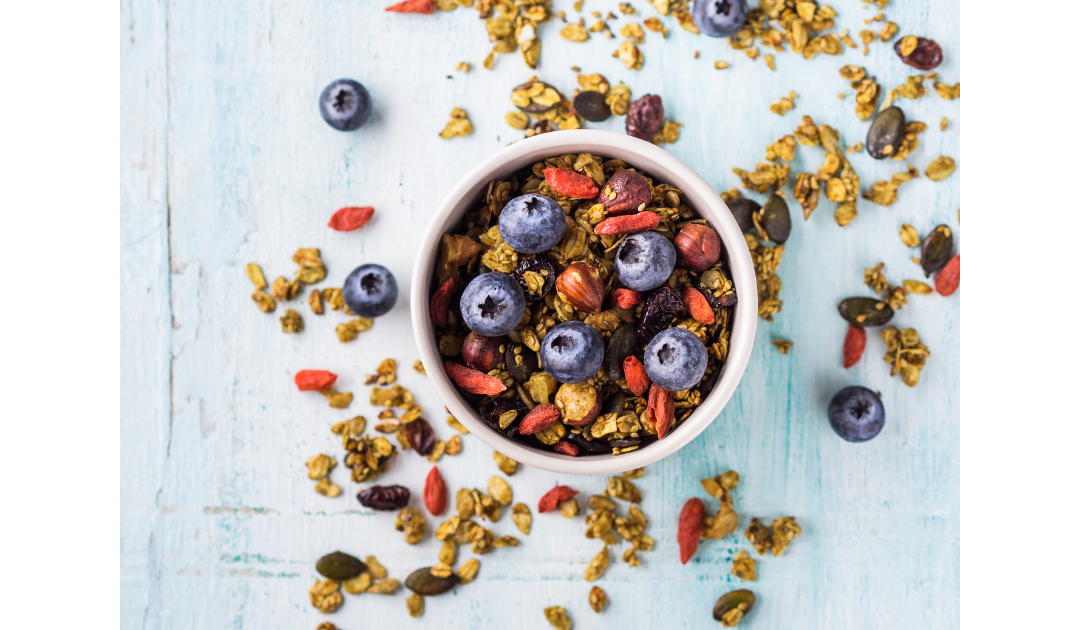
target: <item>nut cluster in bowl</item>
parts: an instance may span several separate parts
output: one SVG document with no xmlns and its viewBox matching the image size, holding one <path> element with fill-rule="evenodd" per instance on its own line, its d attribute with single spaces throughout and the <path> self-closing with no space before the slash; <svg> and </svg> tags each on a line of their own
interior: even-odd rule
<svg viewBox="0 0 1080 630">
<path fill-rule="evenodd" d="M 727 355 L 736 295 L 718 233 L 688 205 L 679 188 L 655 181 L 622 160 L 582 153 L 551 157 L 504 180 L 491 181 L 477 207 L 441 239 L 429 312 L 447 374 L 493 432 L 522 443 L 574 456 L 628 453 L 667 436 L 699 406 L 714 386 Z"/>
</svg>

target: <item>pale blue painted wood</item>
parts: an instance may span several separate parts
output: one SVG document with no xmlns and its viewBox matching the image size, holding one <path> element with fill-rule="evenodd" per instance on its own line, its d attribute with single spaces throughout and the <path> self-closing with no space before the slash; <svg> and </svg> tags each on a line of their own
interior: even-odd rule
<svg viewBox="0 0 1080 630">
<path fill-rule="evenodd" d="M 328 617 L 344 630 L 388 624 L 424 627 L 547 627 L 540 612 L 545 605 L 564 604 L 579 627 L 709 627 L 714 599 L 740 582 L 728 575 L 729 560 L 745 539 L 706 542 L 690 566 L 679 565 L 674 537 L 678 509 L 688 496 L 702 494 L 696 479 L 733 467 L 743 475 L 736 502 L 743 517 L 796 514 L 806 530 L 787 555 L 759 562 L 759 607 L 747 627 L 848 629 L 958 626 L 959 465 L 958 461 L 959 297 L 914 296 L 895 322 L 918 328 L 934 354 L 914 391 L 888 376 L 881 340 L 872 336 L 865 360 L 847 373 L 838 367 L 844 326 L 834 310 L 838 298 L 865 293 L 861 270 L 883 259 L 890 280 L 919 277 L 896 233 L 908 221 L 922 232 L 945 220 L 956 228 L 963 160 L 959 148 L 959 101 L 945 102 L 933 94 L 902 106 L 930 127 L 911 161 L 921 169 L 941 152 L 962 165 L 947 182 L 912 181 L 891 209 L 860 202 L 860 217 L 844 230 L 834 225 L 831 201 L 795 228 L 782 267 L 785 307 L 774 324 L 762 323 L 744 382 L 716 423 L 688 448 L 649 469 L 641 485 L 657 548 L 635 569 L 615 561 L 600 582 L 612 604 L 599 618 L 588 609 L 582 571 L 598 546 L 582 537 L 582 521 L 540 514 L 521 546 L 484 556 L 479 580 L 445 597 L 429 598 L 422 620 L 407 619 L 403 597 L 352 596 L 335 616 L 320 616 L 306 601 L 316 556 L 336 548 L 378 556 L 397 579 L 435 559 L 437 542 L 407 548 L 389 517 L 360 510 L 343 470 L 333 473 L 346 495 L 333 501 L 313 493 L 302 464 L 316 452 L 340 453 L 330 423 L 360 413 L 372 418 L 362 377 L 387 355 L 400 360 L 402 381 L 430 411 L 441 407 L 423 378 L 407 368 L 416 357 L 405 301 L 353 344 L 338 344 L 332 329 L 341 317 L 305 315 L 307 331 L 293 337 L 253 306 L 243 265 L 258 260 L 270 278 L 295 270 L 289 256 L 299 246 L 321 246 L 334 286 L 359 262 L 378 261 L 395 272 L 407 297 L 414 240 L 444 192 L 474 163 L 520 135 L 503 123 L 510 88 L 532 75 L 516 55 L 499 57 L 494 73 L 479 68 L 489 46 L 473 10 L 427 16 L 384 15 L 377 3 L 361 1 L 216 3 L 133 0 L 122 5 L 123 93 L 123 367 L 122 608 L 125 628 L 313 627 Z M 636 95 L 660 93 L 671 116 L 685 123 L 682 140 L 668 148 L 721 189 L 738 184 L 731 167 L 753 168 L 768 144 L 794 128 L 804 113 L 838 128 L 852 145 L 866 134 L 837 69 L 848 62 L 867 66 L 887 88 L 909 75 L 886 46 L 808 61 L 789 53 L 777 53 L 775 74 L 719 41 L 688 35 L 669 18 L 670 38 L 647 33 L 644 69 L 633 73 L 609 56 L 618 39 L 573 44 L 557 38 L 558 22 L 543 26 L 542 78 L 569 92 L 576 86 L 570 65 L 628 83 Z M 881 390 L 889 411 L 883 435 L 862 446 L 841 442 L 824 421 L 824 405 L 835 390 L 853 382 Z M 946 60 L 938 71 L 949 83 L 959 80 L 958 9 L 950 3 L 921 2 L 887 6 L 888 19 L 944 43 Z M 376 101 L 373 120 L 357 134 L 336 133 L 319 120 L 315 98 L 325 84 L 344 75 L 364 82 Z M 307 366 L 333 369 L 359 398 L 347 411 L 329 410 L 321 397 L 297 394 L 289 377 Z M 467 435 L 464 452 L 441 465 L 450 487 L 483 486 L 495 470 L 489 449 Z M 601 490 L 603 478 L 573 479 L 526 468 L 511 479 L 517 498 L 532 503 L 555 482 L 570 483 L 587 494 Z M 345 204 L 374 204 L 378 216 L 362 233 L 337 235 L 324 227 L 329 212 Z M 454 105 L 467 109 L 477 130 L 471 137 L 444 142 L 436 137 Z M 383 479 L 416 489 L 429 464 L 407 452 Z M 838 24 L 856 34 L 877 9 L 837 1 Z M 852 156 L 865 188 L 901 167 Z M 781 118 L 766 111 L 770 100 L 797 91 L 796 109 Z M 800 147 L 792 171 L 817 169 L 822 151 Z M 780 356 L 769 344 L 777 336 L 796 342 L 791 356 Z M 586 0 L 586 10 L 616 10 L 616 1 Z M 428 413 L 441 438 L 451 435 L 438 412 Z M 452 70 L 460 59 L 475 64 L 468 76 Z M 516 533 L 506 518 L 495 526 L 497 534 Z M 711 68 L 717 58 L 733 63 L 722 73 Z M 638 0 L 639 20 L 655 12 Z M 952 121 L 948 132 L 937 131 L 942 115 Z M 596 127 L 620 130 L 617 118 Z"/>
</svg>

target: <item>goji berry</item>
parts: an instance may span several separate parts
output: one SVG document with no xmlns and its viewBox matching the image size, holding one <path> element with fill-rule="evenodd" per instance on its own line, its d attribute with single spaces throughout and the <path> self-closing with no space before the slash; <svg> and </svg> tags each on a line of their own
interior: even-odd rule
<svg viewBox="0 0 1080 630">
<path fill-rule="evenodd" d="M 945 265 L 935 278 L 935 286 L 936 290 L 940 295 L 945 296 L 951 295 L 958 289 L 960 278 L 960 255 L 957 254 Z"/>
<path fill-rule="evenodd" d="M 632 308 L 643 301 L 641 293 L 631 289 L 624 288 L 615 289 L 613 298 L 616 306 L 626 309 Z"/>
<path fill-rule="evenodd" d="M 294 380 L 300 391 L 321 391 L 333 385 L 339 377 L 335 374 L 324 370 L 301 370 L 295 375 Z"/>
<path fill-rule="evenodd" d="M 649 394 L 646 414 L 656 427 L 658 439 L 663 439 L 671 430 L 674 419 L 674 405 L 671 392 L 660 387 L 654 383 L 651 387 Z"/>
<path fill-rule="evenodd" d="M 708 301 L 698 289 L 687 286 L 682 291 L 681 298 L 690 314 L 695 321 L 705 324 L 710 324 L 714 322 L 715 316 L 714 312 Z"/>
<path fill-rule="evenodd" d="M 559 502 L 577 495 L 578 491 L 566 486 L 557 486 L 546 493 L 539 501 L 538 510 L 541 513 L 551 512 L 557 509 Z"/>
<path fill-rule="evenodd" d="M 411 13 L 430 14 L 434 12 L 436 7 L 433 0 L 405 0 L 385 8 L 385 11 L 404 13 Z"/>
<path fill-rule="evenodd" d="M 425 505 L 430 513 L 434 516 L 439 516 L 446 510 L 448 495 L 446 485 L 437 467 L 433 466 L 426 479 L 424 488 L 423 497 Z"/>
<path fill-rule="evenodd" d="M 560 413 L 557 407 L 554 404 L 548 403 L 535 406 L 522 420 L 519 427 L 519 433 L 523 435 L 530 435 L 548 428 L 556 423 L 559 419 Z"/>
<path fill-rule="evenodd" d="M 575 199 L 589 199 L 597 196 L 599 189 L 595 182 L 589 177 L 572 170 L 559 168 L 548 168 L 543 170 L 546 182 L 554 191 Z"/>
<path fill-rule="evenodd" d="M 438 327 L 446 327 L 450 300 L 456 283 L 454 278 L 449 278 L 441 284 L 432 297 L 430 304 L 430 318 L 433 324 Z"/>
<path fill-rule="evenodd" d="M 846 369 L 851 367 L 860 361 L 865 349 L 867 338 L 867 334 L 864 328 L 860 326 L 850 325 L 846 335 L 843 348 L 843 367 Z"/>
<path fill-rule="evenodd" d="M 650 385 L 650 381 L 641 362 L 634 356 L 632 355 L 625 358 L 623 362 L 623 369 L 628 388 L 633 392 L 635 396 L 642 396 L 648 389 Z"/>
<path fill-rule="evenodd" d="M 704 523 L 705 513 L 705 508 L 702 500 L 694 496 L 684 504 L 679 517 L 677 537 L 680 550 L 680 557 L 682 564 L 686 564 L 693 556 L 697 550 Z"/>
<path fill-rule="evenodd" d="M 571 456 L 577 456 L 579 452 L 579 447 L 564 440 L 561 440 L 552 446 L 552 450 Z"/>
<path fill-rule="evenodd" d="M 444 366 L 451 379 L 460 387 L 470 393 L 493 396 L 506 390 L 506 386 L 497 378 L 462 365 L 450 362 L 446 362 Z"/>
<path fill-rule="evenodd" d="M 359 228 L 366 224 L 372 217 L 374 213 L 374 207 L 343 207 L 334 213 L 329 222 L 328 226 L 337 231 L 351 231 Z"/>
<path fill-rule="evenodd" d="M 653 212 L 641 212 L 634 214 L 608 217 L 595 226 L 594 230 L 597 235 L 615 235 L 628 234 L 652 230 L 658 226 L 660 222 L 659 214 Z"/>
</svg>

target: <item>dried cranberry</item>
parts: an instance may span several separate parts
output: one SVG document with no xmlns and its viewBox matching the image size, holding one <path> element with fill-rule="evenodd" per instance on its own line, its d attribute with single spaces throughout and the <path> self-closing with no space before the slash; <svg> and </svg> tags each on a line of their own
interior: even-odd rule
<svg viewBox="0 0 1080 630">
<path fill-rule="evenodd" d="M 641 344 L 648 344 L 656 334 L 670 326 L 675 317 L 685 309 L 684 304 L 679 293 L 668 287 L 663 287 L 651 293 L 646 299 L 640 322 L 636 330 L 636 335 Z"/>
<path fill-rule="evenodd" d="M 479 409 L 481 417 L 493 430 L 505 437 L 510 438 L 517 434 L 521 419 L 525 417 L 528 411 L 527 407 L 519 400 L 497 399 L 491 401 Z M 517 411 L 517 416 L 505 429 L 500 427 L 499 418 L 508 411 Z"/>
<path fill-rule="evenodd" d="M 894 46 L 894 50 L 904 63 L 920 70 L 930 70 L 938 66 L 942 61 L 942 51 L 939 45 L 934 41 L 926 38 L 918 37 L 916 46 L 909 56 L 905 56 L 901 53 L 903 38 L 897 41 Z"/>
<path fill-rule="evenodd" d="M 648 141 L 660 130 L 663 124 L 664 110 L 661 97 L 656 95 L 645 95 L 630 105 L 626 119 L 626 130 L 628 134 L 634 137 Z"/>
<path fill-rule="evenodd" d="M 512 274 L 519 284 L 528 302 L 536 302 L 544 298 L 553 289 L 557 275 L 552 264 L 543 256 L 521 257 L 519 264 Z M 524 274 L 530 271 L 543 275 L 545 279 L 539 293 L 531 292 L 524 279 Z"/>
<path fill-rule="evenodd" d="M 423 418 L 418 418 L 406 424 L 405 428 L 411 447 L 417 451 L 421 456 L 426 456 L 432 452 L 435 442 L 435 437 L 432 429 L 429 423 Z"/>
<path fill-rule="evenodd" d="M 733 306 L 737 303 L 737 295 L 733 287 L 729 292 L 722 293 L 720 296 L 714 296 L 711 290 L 703 286 L 698 288 L 705 297 L 709 304 L 714 308 Z"/>
<path fill-rule="evenodd" d="M 406 506 L 410 498 L 410 492 L 408 488 L 399 485 L 385 486 L 376 485 L 357 494 L 357 498 L 362 505 L 372 509 L 386 511 L 398 510 Z"/>
</svg>

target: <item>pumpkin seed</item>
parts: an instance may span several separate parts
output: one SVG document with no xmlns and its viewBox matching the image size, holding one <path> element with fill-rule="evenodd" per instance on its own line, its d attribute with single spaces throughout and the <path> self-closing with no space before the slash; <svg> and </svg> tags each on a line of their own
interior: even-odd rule
<svg viewBox="0 0 1080 630">
<path fill-rule="evenodd" d="M 522 343 L 509 343 L 506 348 L 505 357 L 505 362 L 508 370 L 516 382 L 521 383 L 527 382 L 532 374 L 540 369 L 537 354 Z"/>
<path fill-rule="evenodd" d="M 736 626 L 743 617 L 751 611 L 755 602 L 755 595 L 750 590 L 740 589 L 728 593 L 720 597 L 714 606 L 713 615 L 714 619 L 721 622 L 724 627 Z"/>
<path fill-rule="evenodd" d="M 880 111 L 874 119 L 868 132 L 866 144 L 868 153 L 875 159 L 881 159 L 894 154 L 901 144 L 906 126 L 905 116 L 900 108 L 893 106 Z"/>
<path fill-rule="evenodd" d="M 325 577 L 336 580 L 346 580 L 358 576 L 367 569 L 365 563 L 357 558 L 339 551 L 321 557 L 316 564 L 317 571 Z"/>
<path fill-rule="evenodd" d="M 421 595 L 438 595 L 446 592 L 453 588 L 460 580 L 459 576 L 452 573 L 446 577 L 438 577 L 432 574 L 430 566 L 425 568 L 419 569 L 410 574 L 406 581 L 406 586 L 415 593 Z"/>
<path fill-rule="evenodd" d="M 886 324 L 890 321 L 894 313 L 893 309 L 885 301 L 867 297 L 853 297 L 841 301 L 838 307 L 842 317 L 851 324 L 859 326 L 878 326 Z"/>
<path fill-rule="evenodd" d="M 774 193 L 761 209 L 761 223 L 770 240 L 777 244 L 783 244 L 789 237 L 792 225 L 789 210 L 785 199 Z"/>
<path fill-rule="evenodd" d="M 626 394 L 620 391 L 613 394 L 604 399 L 604 402 L 599 415 L 605 415 L 613 413 L 621 413 L 628 397 Z"/>
<path fill-rule="evenodd" d="M 623 361 L 635 351 L 637 344 L 637 339 L 634 326 L 630 324 L 623 324 L 611 334 L 605 354 L 605 362 L 609 381 L 614 382 L 623 377 Z"/>
<path fill-rule="evenodd" d="M 760 210 L 761 206 L 756 201 L 746 198 L 731 199 L 727 204 L 728 208 L 744 234 L 754 229 L 752 216 Z"/>
<path fill-rule="evenodd" d="M 953 236 L 950 228 L 946 225 L 939 225 L 925 238 L 922 245 L 921 260 L 921 265 L 927 278 L 932 274 L 943 268 L 952 257 L 954 252 Z"/>
</svg>

